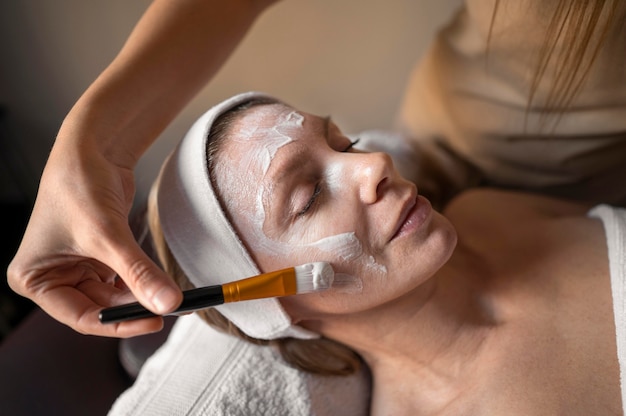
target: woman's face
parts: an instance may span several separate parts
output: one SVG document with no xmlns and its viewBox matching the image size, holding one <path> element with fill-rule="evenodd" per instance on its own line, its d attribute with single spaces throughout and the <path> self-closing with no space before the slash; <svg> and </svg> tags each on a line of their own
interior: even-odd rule
<svg viewBox="0 0 626 416">
<path fill-rule="evenodd" d="M 338 285 L 327 291 L 281 299 L 294 319 L 312 319 L 328 314 L 355 312 L 375 307 L 416 289 L 437 271 L 449 257 L 456 242 L 456 234 L 448 221 L 432 210 L 429 202 L 418 194 L 415 185 L 399 176 L 388 155 L 381 153 L 364 153 L 351 148 L 351 142 L 331 120 L 300 112 L 280 104 L 256 106 L 243 114 L 233 126 L 219 156 L 219 166 L 214 175 L 233 224 L 262 270 L 266 272 L 316 261 L 330 261 L 335 271 Z"/>
</svg>

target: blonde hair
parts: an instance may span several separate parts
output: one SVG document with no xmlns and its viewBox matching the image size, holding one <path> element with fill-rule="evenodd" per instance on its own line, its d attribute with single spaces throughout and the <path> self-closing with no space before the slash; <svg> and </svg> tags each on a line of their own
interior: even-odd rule
<svg viewBox="0 0 626 416">
<path fill-rule="evenodd" d="M 554 129 L 564 112 L 569 108 L 585 81 L 612 27 L 617 24 L 623 23 L 624 17 L 618 18 L 618 8 L 621 0 L 559 0 L 554 9 L 541 47 L 538 52 L 538 62 L 531 79 L 526 110 L 526 126 L 530 110 L 534 105 L 542 106 L 540 127 L 547 127 L 551 122 Z M 543 103 L 536 103 L 538 89 L 541 81 L 549 70 L 554 74 L 554 81 Z M 500 1 L 496 0 L 492 17 L 487 46 L 490 41 Z"/>
<path fill-rule="evenodd" d="M 277 347 L 285 361 L 296 368 L 311 373 L 326 375 L 349 375 L 355 373 L 361 366 L 362 362 L 358 354 L 342 344 L 323 337 L 317 339 L 305 340 L 290 338 L 284 338 L 270 341 L 253 338 L 243 332 L 214 308 L 209 308 L 196 312 L 203 320 L 211 326 L 221 331 L 257 345 L 271 345 Z M 147 211 L 148 226 L 152 239 L 153 247 L 164 270 L 177 284 L 183 290 L 191 289 L 193 286 L 172 254 L 165 240 L 158 212 L 157 199 L 157 193 L 159 178 L 151 188 L 148 200 Z M 211 160 L 210 167 L 214 164 L 221 144 L 228 132 L 228 128 L 238 114 L 251 107 L 250 103 L 245 103 L 218 117 L 212 126 L 210 136 L 221 136 L 210 138 L 206 156 Z M 261 105 L 266 102 L 259 102 L 251 105 Z"/>
</svg>

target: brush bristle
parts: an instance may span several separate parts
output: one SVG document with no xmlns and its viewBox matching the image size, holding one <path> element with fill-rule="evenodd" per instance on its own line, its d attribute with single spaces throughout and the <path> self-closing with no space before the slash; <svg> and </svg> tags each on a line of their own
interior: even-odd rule
<svg viewBox="0 0 626 416">
<path fill-rule="evenodd" d="M 299 294 L 326 290 L 330 288 L 334 279 L 334 271 L 328 262 L 314 262 L 295 267 L 297 286 L 297 293 Z"/>
</svg>

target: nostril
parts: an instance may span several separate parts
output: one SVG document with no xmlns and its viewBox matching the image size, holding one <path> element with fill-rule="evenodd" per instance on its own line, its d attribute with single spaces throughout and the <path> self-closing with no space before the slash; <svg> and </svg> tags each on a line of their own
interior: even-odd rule
<svg viewBox="0 0 626 416">
<path fill-rule="evenodd" d="M 364 203 L 370 204 L 374 204 L 381 200 L 384 197 L 386 189 L 387 189 L 390 183 L 389 179 L 386 177 L 378 178 L 375 183 L 371 179 L 369 183 L 362 187 L 361 194 L 362 199 Z"/>
<path fill-rule="evenodd" d="M 378 184 L 376 188 L 376 193 L 377 201 L 382 195 L 386 187 L 389 182 L 389 179 L 386 177 L 384 177 Z"/>
</svg>

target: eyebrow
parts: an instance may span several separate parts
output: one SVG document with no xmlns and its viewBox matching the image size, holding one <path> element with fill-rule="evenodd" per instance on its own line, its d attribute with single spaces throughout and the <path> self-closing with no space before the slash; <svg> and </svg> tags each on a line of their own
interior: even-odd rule
<svg viewBox="0 0 626 416">
<path fill-rule="evenodd" d="M 301 149 L 287 161 L 278 165 L 278 169 L 280 169 L 280 173 L 273 177 L 274 185 L 278 188 L 285 183 L 285 178 L 290 178 L 309 161 L 306 147 Z M 329 133 L 331 120 L 331 116 L 327 116 L 323 118 L 323 134 L 327 144 L 329 141 Z M 287 210 L 285 198 L 279 198 L 279 200 L 273 202 L 280 202 L 283 208 Z M 274 205 L 271 201 L 270 206 Z M 270 212 L 274 210 L 271 208 Z"/>
<path fill-rule="evenodd" d="M 276 176 L 275 181 L 277 183 L 282 182 L 285 177 L 289 177 L 303 165 L 303 161 L 307 159 L 306 158 L 305 149 L 300 151 L 286 162 L 280 165 L 279 166 L 281 172 Z M 323 121 L 323 134 L 326 141 L 328 143 L 330 139 L 329 136 L 329 132 L 331 120 L 331 116 L 327 116 L 322 119 Z"/>
</svg>

